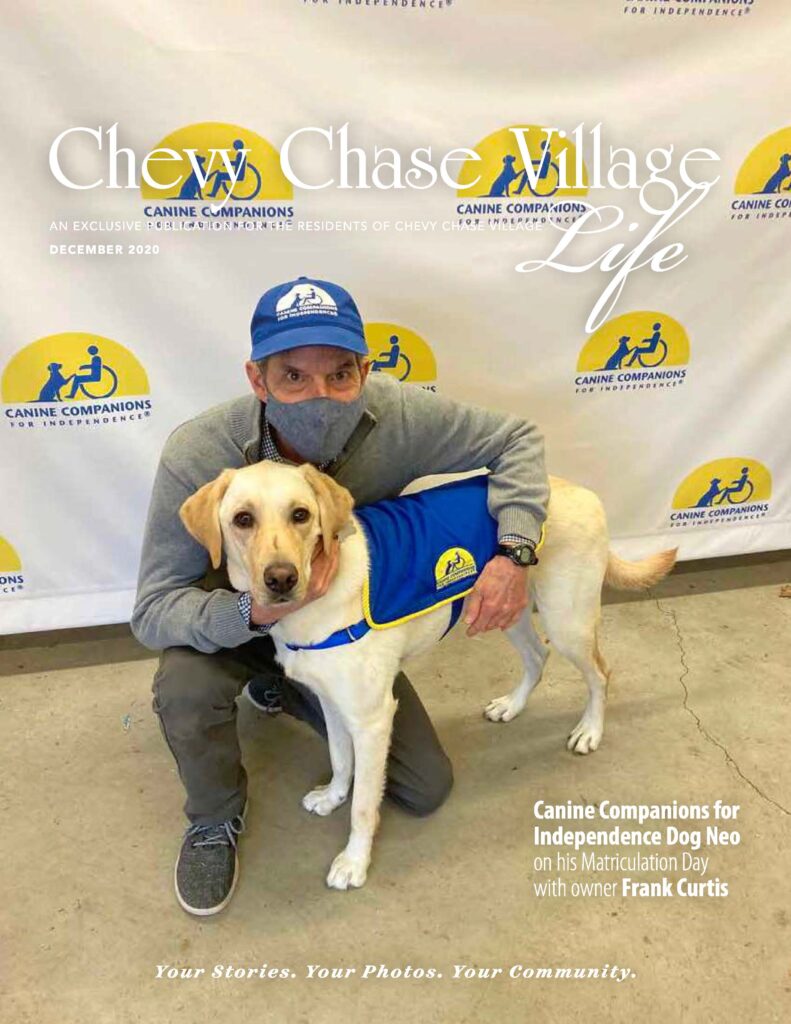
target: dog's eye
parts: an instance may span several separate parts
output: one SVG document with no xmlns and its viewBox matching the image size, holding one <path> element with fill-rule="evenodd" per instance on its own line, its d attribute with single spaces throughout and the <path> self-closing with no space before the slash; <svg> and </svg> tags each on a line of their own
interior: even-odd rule
<svg viewBox="0 0 791 1024">
<path fill-rule="evenodd" d="M 246 529 L 251 527 L 254 523 L 253 515 L 246 511 L 240 511 L 234 516 L 233 521 L 235 526 Z"/>
<path fill-rule="evenodd" d="M 291 517 L 293 522 L 298 523 L 302 523 L 307 522 L 310 517 L 310 513 L 308 509 L 303 507 L 293 509 Z"/>
</svg>

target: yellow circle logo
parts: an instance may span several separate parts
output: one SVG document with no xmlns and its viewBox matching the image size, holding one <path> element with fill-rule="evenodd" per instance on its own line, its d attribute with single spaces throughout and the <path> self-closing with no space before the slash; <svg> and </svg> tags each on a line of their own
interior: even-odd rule
<svg viewBox="0 0 791 1024">
<path fill-rule="evenodd" d="M 583 162 L 578 162 L 576 147 L 566 138 L 559 137 L 556 130 L 547 138 L 547 128 L 535 125 L 513 125 L 496 131 L 479 142 L 473 147 L 480 160 L 468 159 L 462 166 L 459 176 L 460 188 L 456 191 L 459 197 L 528 198 L 532 196 L 540 199 L 558 196 L 583 196 L 588 194 L 588 174 Z"/>
<path fill-rule="evenodd" d="M 663 366 L 675 366 L 688 364 L 690 356 L 689 338 L 683 326 L 668 314 L 655 311 L 633 311 L 614 318 L 601 326 L 590 338 L 582 348 L 577 363 L 577 372 L 610 371 L 631 368 L 653 368 Z"/>
<path fill-rule="evenodd" d="M 15 354 L 4 370 L 0 384 L 0 396 L 4 403 L 33 403 L 77 402 L 149 394 L 149 384 L 146 372 L 135 356 L 121 344 L 103 336 L 82 332 L 65 332 L 44 337 L 29 344 Z"/>
<path fill-rule="evenodd" d="M 782 194 L 791 192 L 791 127 L 786 127 L 765 138 L 751 151 L 738 172 L 734 188 L 736 194 Z"/>
<path fill-rule="evenodd" d="M 703 464 L 687 476 L 676 491 L 673 500 L 673 509 L 722 507 L 744 505 L 753 502 L 766 502 L 771 496 L 771 476 L 767 468 L 756 459 L 734 457 L 719 459 Z"/>
<path fill-rule="evenodd" d="M 195 201 L 212 200 L 218 204 L 228 200 L 239 202 L 267 199 L 280 200 L 293 199 L 293 186 L 281 170 L 279 151 L 265 139 L 248 129 L 238 125 L 215 122 L 204 122 L 183 127 L 169 134 L 158 143 L 148 165 L 149 175 L 159 188 L 144 181 L 140 186 L 143 199 Z"/>
<path fill-rule="evenodd" d="M 435 357 L 427 342 L 415 332 L 401 325 L 388 322 L 371 322 L 364 325 L 365 338 L 368 345 L 372 372 L 384 372 L 403 382 L 423 384 L 436 382 L 437 368 Z"/>
<path fill-rule="evenodd" d="M 478 570 L 473 555 L 466 549 L 459 547 L 452 547 L 443 552 L 439 557 L 435 565 L 435 575 L 436 589 L 439 590 L 463 578 L 474 575 Z"/>
<path fill-rule="evenodd" d="M 22 567 L 21 561 L 17 553 L 10 543 L 0 535 L 0 572 L 16 572 L 21 571 Z"/>
</svg>

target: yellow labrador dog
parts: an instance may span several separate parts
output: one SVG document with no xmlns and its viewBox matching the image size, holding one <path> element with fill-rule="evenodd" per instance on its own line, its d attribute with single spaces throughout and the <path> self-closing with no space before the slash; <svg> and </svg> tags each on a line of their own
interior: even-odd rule
<svg viewBox="0 0 791 1024">
<path fill-rule="evenodd" d="M 251 592 L 256 603 L 264 605 L 302 601 L 310 580 L 312 554 L 320 541 L 327 551 L 335 535 L 341 537 L 338 571 L 325 595 L 283 617 L 271 631 L 279 661 L 288 676 L 306 685 L 318 696 L 326 722 L 332 771 L 332 781 L 307 793 L 302 805 L 314 814 L 327 815 L 346 800 L 354 778 L 350 837 L 328 870 L 327 885 L 340 890 L 365 884 L 384 786 L 386 762 L 396 704 L 391 687 L 403 661 L 428 649 L 444 635 L 451 613 L 446 605 L 390 628 L 372 630 L 353 643 L 315 650 L 303 649 L 361 620 L 363 587 L 368 569 L 367 540 L 354 515 L 352 494 L 308 464 L 298 467 L 266 461 L 236 470 L 229 469 L 194 493 L 181 507 L 180 516 L 189 533 L 208 549 L 213 567 L 218 568 L 225 549 L 229 579 L 235 590 Z M 602 583 L 621 588 L 646 588 L 659 581 L 674 566 L 676 550 L 667 550 L 632 564 L 610 552 L 603 504 L 592 491 L 550 476 L 551 494 L 540 561 L 528 574 L 531 595 L 550 643 L 580 670 L 588 687 L 588 701 L 582 717 L 568 737 L 568 748 L 582 755 L 594 751 L 602 738 L 608 670 L 597 641 Z M 491 721 L 508 722 L 521 712 L 540 678 L 549 651 L 534 629 L 530 607 L 515 626 L 505 631 L 524 661 L 524 675 L 511 693 L 491 700 L 484 713 Z"/>
</svg>

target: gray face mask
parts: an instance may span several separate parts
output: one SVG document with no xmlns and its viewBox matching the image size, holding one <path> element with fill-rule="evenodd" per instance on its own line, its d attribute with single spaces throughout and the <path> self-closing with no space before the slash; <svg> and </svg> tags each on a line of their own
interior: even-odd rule
<svg viewBox="0 0 791 1024">
<path fill-rule="evenodd" d="M 293 402 L 282 402 L 269 393 L 266 402 L 266 419 L 277 431 L 279 435 L 307 461 L 316 464 L 328 463 L 338 456 L 359 422 L 367 405 L 362 391 L 360 395 L 352 401 L 342 401 L 325 397 L 320 397 Z"/>
</svg>

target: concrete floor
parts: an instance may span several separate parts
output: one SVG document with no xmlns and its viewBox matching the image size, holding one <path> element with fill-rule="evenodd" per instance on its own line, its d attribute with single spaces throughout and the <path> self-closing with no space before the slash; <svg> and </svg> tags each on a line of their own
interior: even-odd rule
<svg viewBox="0 0 791 1024">
<path fill-rule="evenodd" d="M 347 893 L 328 891 L 322 878 L 345 838 L 349 808 L 321 820 L 301 811 L 299 797 L 327 772 L 323 743 L 299 723 L 240 709 L 240 732 L 251 782 L 249 829 L 241 845 L 243 873 L 231 906 L 215 919 L 197 920 L 180 911 L 172 893 L 172 869 L 184 826 L 181 785 L 150 708 L 149 690 L 155 662 L 122 627 L 1 638 L 3 801 L 2 1021 L 11 1024 L 233 1020 L 239 1022 L 462 1021 L 779 1021 L 791 1018 L 790 761 L 791 601 L 779 597 L 780 585 L 791 582 L 791 557 L 787 554 L 684 565 L 649 598 L 608 603 L 603 616 L 604 647 L 614 670 L 605 740 L 598 753 L 585 758 L 566 753 L 563 741 L 583 705 L 583 686 L 572 668 L 554 655 L 524 715 L 509 725 L 490 724 L 480 714 L 486 700 L 509 689 L 518 671 L 517 657 L 500 633 L 469 641 L 457 632 L 410 670 L 455 765 L 456 784 L 448 803 L 432 817 L 417 821 L 386 805 L 367 887 Z M 711 850 L 710 876 L 728 880 L 728 898 L 537 898 L 533 890 L 533 800 L 729 802 L 740 805 L 741 846 Z M 454 966 L 626 966 L 636 975 L 620 984 L 610 980 L 451 980 Z M 381 965 L 437 968 L 444 977 L 431 980 L 308 980 L 305 965 Z M 156 980 L 156 965 L 288 967 L 297 977 L 277 980 Z"/>
</svg>

